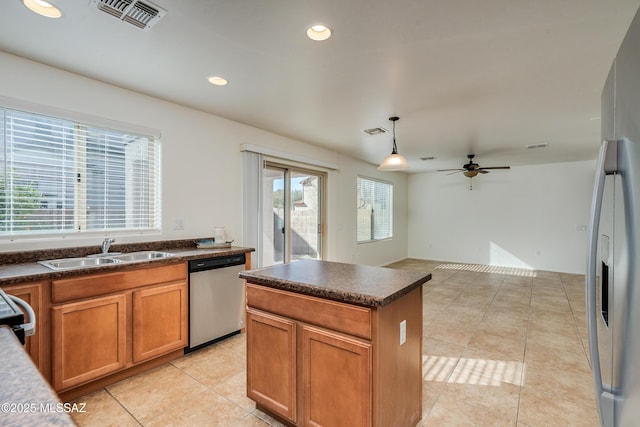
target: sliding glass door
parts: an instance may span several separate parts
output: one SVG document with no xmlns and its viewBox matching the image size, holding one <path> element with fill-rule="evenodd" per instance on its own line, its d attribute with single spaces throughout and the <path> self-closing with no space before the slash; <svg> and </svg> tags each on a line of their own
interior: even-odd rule
<svg viewBox="0 0 640 427">
<path fill-rule="evenodd" d="M 266 162 L 263 171 L 263 224 L 262 265 L 265 266 L 289 262 L 300 259 L 322 259 L 323 225 L 323 189 L 325 175 L 319 172 L 312 171 Z"/>
<path fill-rule="evenodd" d="M 285 180 L 285 175 L 286 169 L 265 165 L 263 172 L 263 202 L 262 213 L 263 217 L 262 222 L 263 237 L 262 242 L 262 266 L 267 266 L 282 263 L 284 262 L 285 222 L 284 208 Z"/>
</svg>

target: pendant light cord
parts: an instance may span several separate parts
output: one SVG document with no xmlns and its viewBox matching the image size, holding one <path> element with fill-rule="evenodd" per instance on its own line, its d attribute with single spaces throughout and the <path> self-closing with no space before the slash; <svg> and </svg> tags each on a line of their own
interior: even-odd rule
<svg viewBox="0 0 640 427">
<path fill-rule="evenodd" d="M 393 145 L 392 154 L 397 154 L 397 149 L 395 133 L 395 126 L 396 120 L 393 120 Z"/>
<path fill-rule="evenodd" d="M 396 116 L 393 116 L 388 119 L 393 122 L 393 147 L 392 151 L 390 155 L 386 156 L 378 168 L 378 170 L 389 171 L 400 171 L 405 170 L 409 168 L 406 158 L 398 153 L 395 131 L 395 122 L 400 118 Z"/>
<path fill-rule="evenodd" d="M 391 155 L 392 154 L 398 154 L 397 149 L 396 141 L 395 128 L 396 121 L 399 120 L 399 117 L 395 116 L 391 117 L 390 116 L 389 120 L 392 121 L 393 141 L 393 146 Z"/>
</svg>

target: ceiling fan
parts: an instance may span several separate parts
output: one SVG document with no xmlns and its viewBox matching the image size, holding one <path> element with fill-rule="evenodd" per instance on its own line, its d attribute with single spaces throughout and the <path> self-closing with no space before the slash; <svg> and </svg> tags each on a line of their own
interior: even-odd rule
<svg viewBox="0 0 640 427">
<path fill-rule="evenodd" d="M 474 162 L 475 154 L 468 154 L 467 157 L 469 161 L 460 168 L 458 169 L 446 169 L 438 170 L 438 172 L 448 171 L 452 171 L 452 173 L 456 173 L 461 172 L 468 178 L 472 178 L 476 176 L 480 173 L 482 174 L 486 174 L 490 172 L 489 170 L 510 169 L 510 166 L 504 166 L 482 167 L 477 163 Z"/>
</svg>

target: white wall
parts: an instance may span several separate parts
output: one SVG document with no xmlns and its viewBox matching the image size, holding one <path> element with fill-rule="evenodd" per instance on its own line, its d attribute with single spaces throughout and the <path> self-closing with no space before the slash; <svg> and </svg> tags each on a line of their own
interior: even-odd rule
<svg viewBox="0 0 640 427">
<path fill-rule="evenodd" d="M 417 174 L 409 176 L 409 238 L 408 255 L 415 258 L 529 268 L 584 274 L 586 251 L 586 231 L 578 231 L 578 227 L 587 224 L 596 162 L 581 162 L 514 167 L 509 171 L 496 171 L 473 179 L 473 190 L 469 191 L 469 179 L 461 175 L 449 175 L 442 173 Z"/>
<path fill-rule="evenodd" d="M 152 236 L 116 236 L 119 242 L 191 238 L 211 236 L 215 225 L 225 225 L 229 236 L 242 245 L 242 163 L 239 148 L 244 142 L 291 154 L 338 164 L 340 170 L 329 173 L 327 211 L 327 259 L 372 265 L 380 265 L 409 256 L 419 258 L 491 264 L 583 273 L 586 234 L 575 229 L 587 223 L 595 162 L 584 162 L 520 167 L 475 178 L 473 191 L 469 191 L 469 179 L 437 173 L 411 175 L 378 172 L 375 166 L 337 153 L 184 107 L 0 52 L 0 96 L 157 129 L 162 131 L 162 186 L 163 220 L 162 233 Z M 357 174 L 394 182 L 394 238 L 387 241 L 357 245 L 356 240 L 355 188 Z M 8 241 L 0 239 L 0 252 L 30 249 L 99 244 L 101 237 L 96 235 L 82 238 Z M 182 219 L 184 230 L 172 230 L 175 219 Z"/>
<path fill-rule="evenodd" d="M 356 170 L 372 171 L 373 176 L 380 176 L 373 166 L 354 159 L 339 158 L 335 152 L 270 133 L 262 130 L 117 87 L 8 54 L 0 52 L 0 96 L 50 107 L 160 130 L 162 135 L 162 233 L 150 236 L 115 235 L 119 243 L 153 240 L 185 239 L 212 236 L 214 226 L 226 226 L 228 237 L 236 239 L 236 244 L 242 244 L 242 164 L 240 144 L 252 144 L 289 154 L 331 163 L 338 163 L 341 171 L 329 173 L 328 192 L 327 233 L 328 259 L 346 262 L 356 261 L 365 264 L 381 264 L 406 256 L 406 226 L 400 228 L 393 245 L 381 244 L 382 250 L 376 250 L 375 245 L 353 258 L 355 234 L 338 232 L 338 223 L 350 231 L 355 225 L 355 202 Z M 82 237 L 23 240 L 0 240 L 0 252 L 100 244 L 102 236 L 93 235 Z M 397 198 L 398 215 L 406 225 L 406 189 L 405 196 Z M 406 177 L 402 174 L 389 174 L 395 178 L 406 188 Z M 176 219 L 182 219 L 184 230 L 174 230 L 173 226 Z M 210 89 L 205 81 L 203 90 Z"/>
<path fill-rule="evenodd" d="M 340 245 L 337 252 L 339 260 L 351 263 L 373 265 L 382 265 L 402 259 L 407 257 L 407 210 L 408 202 L 407 187 L 408 175 L 400 172 L 379 172 L 376 166 L 364 163 L 344 155 L 339 155 L 340 170 L 338 174 L 339 195 L 338 204 L 337 232 L 340 237 Z M 358 244 L 356 236 L 356 190 L 355 183 L 358 175 L 393 182 L 393 238 L 377 242 Z"/>
</svg>

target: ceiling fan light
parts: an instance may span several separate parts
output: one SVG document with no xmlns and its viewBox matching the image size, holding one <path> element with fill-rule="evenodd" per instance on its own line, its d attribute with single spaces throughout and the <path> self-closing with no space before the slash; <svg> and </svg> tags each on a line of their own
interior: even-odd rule
<svg viewBox="0 0 640 427">
<path fill-rule="evenodd" d="M 400 171 L 405 170 L 409 168 L 408 162 L 405 157 L 397 153 L 392 153 L 386 157 L 378 167 L 378 170 L 385 171 Z"/>
<path fill-rule="evenodd" d="M 469 171 L 465 171 L 463 174 L 467 177 L 472 178 L 478 175 L 479 172 L 476 170 L 473 170 Z"/>
</svg>

